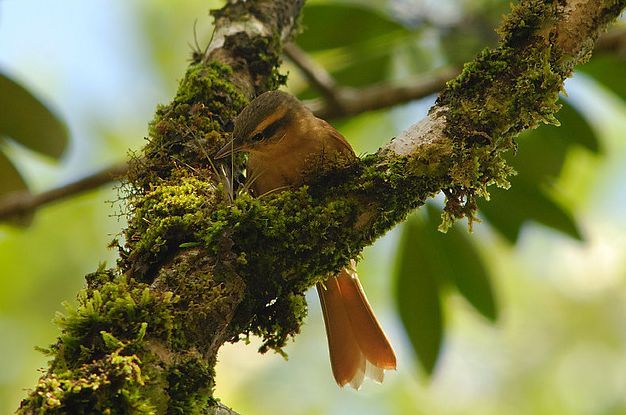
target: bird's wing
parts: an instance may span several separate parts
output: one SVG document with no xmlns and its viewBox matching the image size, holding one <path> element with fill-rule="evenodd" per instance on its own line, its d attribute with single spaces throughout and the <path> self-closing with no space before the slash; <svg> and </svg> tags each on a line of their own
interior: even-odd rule
<svg viewBox="0 0 626 415">
<path fill-rule="evenodd" d="M 335 149 L 344 155 L 354 158 L 356 155 L 350 144 L 348 142 L 334 127 L 324 120 L 318 118 L 321 126 L 328 135 L 334 139 L 335 144 L 337 144 Z"/>
</svg>

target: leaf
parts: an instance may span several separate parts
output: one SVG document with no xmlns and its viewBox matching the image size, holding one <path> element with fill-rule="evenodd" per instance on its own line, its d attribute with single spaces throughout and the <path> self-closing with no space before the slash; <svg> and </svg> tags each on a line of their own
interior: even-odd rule
<svg viewBox="0 0 626 415">
<path fill-rule="evenodd" d="M 445 234 L 437 231 L 440 221 L 440 211 L 432 205 L 427 205 L 428 219 L 413 216 L 405 224 L 399 249 L 396 273 L 397 282 L 396 297 L 400 316 L 421 366 L 429 375 L 433 372 L 439 355 L 443 336 L 443 322 L 440 296 L 442 284 L 449 283 L 458 289 L 460 294 L 481 314 L 492 322 L 497 319 L 498 311 L 488 271 L 471 240 L 460 226 L 456 225 Z"/>
<path fill-rule="evenodd" d="M 357 60 L 352 60 L 351 65 L 332 72 L 332 75 L 339 84 L 343 86 L 354 87 L 367 86 L 381 81 L 387 79 L 391 62 L 391 58 L 389 54 L 384 54 L 379 56 L 363 55 L 359 56 Z"/>
<path fill-rule="evenodd" d="M 387 50 L 385 53 L 378 53 L 371 55 L 367 53 L 359 54 L 348 54 L 341 59 L 341 66 L 337 68 L 328 65 L 324 65 L 338 84 L 344 87 L 360 87 L 367 86 L 378 83 L 389 78 L 389 71 L 391 63 L 391 57 Z M 298 97 L 302 100 L 311 99 L 319 95 L 316 89 L 311 86 L 298 93 Z"/>
<path fill-rule="evenodd" d="M 539 184 L 545 183 L 552 178 L 557 177 L 561 172 L 566 155 L 572 145 L 578 144 L 593 152 L 599 152 L 599 140 L 591 127 L 575 108 L 561 100 L 562 109 L 556 114 L 561 126 L 544 125 L 534 130 L 529 131 L 521 135 L 519 139 L 519 148 L 516 155 L 509 158 L 510 162 L 522 176 L 529 176 Z"/>
<path fill-rule="evenodd" d="M 414 43 L 415 37 L 418 32 L 409 30 L 389 17 L 373 8 L 344 4 L 320 4 L 305 7 L 303 18 L 304 32 L 298 37 L 297 42 L 305 51 L 314 52 L 314 57 L 342 86 L 357 87 L 369 85 L 389 79 L 392 56 L 396 48 L 401 45 Z M 314 97 L 316 93 L 311 87 L 299 94 L 300 98 L 307 99 Z M 346 31 L 346 24 L 350 26 Z"/>
<path fill-rule="evenodd" d="M 25 190 L 27 189 L 27 185 L 19 172 L 7 156 L 0 150 L 0 177 L 2 178 L 0 181 L 0 198 L 4 195 L 12 192 Z"/>
<path fill-rule="evenodd" d="M 439 356 L 443 335 L 443 321 L 438 282 L 435 276 L 438 270 L 432 267 L 432 263 L 424 259 L 430 251 L 426 241 L 421 239 L 422 231 L 422 226 L 413 215 L 404 225 L 403 234 L 399 251 L 396 278 L 397 283 L 395 295 L 400 317 L 420 364 L 426 373 L 432 374 Z"/>
<path fill-rule="evenodd" d="M 22 86 L 0 73 L 0 135 L 8 136 L 27 147 L 37 152 L 56 158 L 60 157 L 66 147 L 68 140 L 68 133 L 64 124 L 40 101 Z"/>
<path fill-rule="evenodd" d="M 375 9 L 355 5 L 343 4 L 314 4 L 305 6 L 303 13 L 302 26 L 305 30 L 298 37 L 297 42 L 302 48 L 308 51 L 317 51 L 347 46 L 365 42 L 369 40 L 396 32 L 408 33 L 409 31 L 403 26 Z"/>
<path fill-rule="evenodd" d="M 574 107 L 562 101 L 563 107 L 557 116 L 561 123 L 560 127 L 549 125 L 542 126 L 522 135 L 519 140 L 519 148 L 517 154 L 508 156 L 509 161 L 519 174 L 511 178 L 511 188 L 507 190 L 495 188 L 490 189 L 491 201 L 479 201 L 479 207 L 484 217 L 504 236 L 511 242 L 515 242 L 524 223 L 533 220 L 577 239 L 582 239 L 581 233 L 572 215 L 555 201 L 546 189 L 550 186 L 552 180 L 560 174 L 569 149 L 576 143 L 595 153 L 600 152 L 600 144 L 597 136 L 589 124 Z"/>
<path fill-rule="evenodd" d="M 486 219 L 511 242 L 515 242 L 518 238 L 521 226 L 530 219 L 568 235 L 577 240 L 582 240 L 582 235 L 573 217 L 540 189 L 536 183 L 525 180 L 515 179 L 511 180 L 512 185 L 510 190 L 494 189 L 491 193 L 491 202 L 479 202 L 480 209 Z"/>
<path fill-rule="evenodd" d="M 450 282 L 458 289 L 460 294 L 482 315 L 492 322 L 497 319 L 498 313 L 494 294 L 488 271 L 482 259 L 473 242 L 463 227 L 457 224 L 444 234 L 435 230 L 439 227 L 441 213 L 432 205 L 428 203 L 428 226 L 422 236 L 430 247 L 430 251 L 437 255 L 429 255 L 427 259 L 434 259 L 439 262 L 433 266 L 440 270 L 441 277 Z"/>
<path fill-rule="evenodd" d="M 7 195 L 9 198 L 11 193 L 28 191 L 27 185 L 20 173 L 14 166 L 10 159 L 0 150 L 0 200 Z M 32 222 L 34 215 L 33 211 L 25 212 L 9 217 L 5 217 L 2 221 L 18 227 L 24 227 L 29 226 Z"/>
</svg>

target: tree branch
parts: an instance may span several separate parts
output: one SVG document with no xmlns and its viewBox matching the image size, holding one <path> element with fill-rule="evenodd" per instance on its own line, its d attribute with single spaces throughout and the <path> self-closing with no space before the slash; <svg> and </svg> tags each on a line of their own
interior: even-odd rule
<svg viewBox="0 0 626 415">
<path fill-rule="evenodd" d="M 305 75 L 322 95 L 322 99 L 307 100 L 306 104 L 319 118 L 328 119 L 351 117 L 369 111 L 377 110 L 391 107 L 426 97 L 439 92 L 445 87 L 446 82 L 460 74 L 461 69 L 450 67 L 444 67 L 426 75 L 413 79 L 409 79 L 398 82 L 384 82 L 377 85 L 357 89 L 336 85 L 333 90 L 322 92 L 312 80 L 305 70 Z M 617 27 L 600 36 L 595 46 L 594 53 L 613 53 L 622 56 L 626 50 L 626 27 Z M 330 95 L 334 98 L 332 102 L 327 102 L 326 95 Z M 309 65 L 317 65 L 310 57 L 306 58 L 313 62 Z M 322 67 L 317 71 L 323 71 Z"/>
<path fill-rule="evenodd" d="M 398 83 L 383 83 L 359 89 L 338 86 L 329 74 L 300 49 L 296 50 L 294 44 L 287 44 L 285 48 L 286 55 L 300 68 L 311 83 L 325 98 L 309 100 L 305 103 L 319 118 L 332 119 L 355 116 L 362 113 L 391 107 L 426 97 L 439 92 L 445 87 L 446 82 L 458 75 L 461 70 L 456 68 L 443 68 L 430 74 L 413 79 L 404 80 Z M 56 188 L 34 195 L 29 192 L 21 192 L 0 197 L 0 221 L 9 221 L 13 219 L 27 216 L 37 209 L 50 203 L 91 190 L 117 180 L 126 172 L 126 168 L 121 164 L 108 167 L 101 171 Z M 599 37 L 593 53 L 610 53 L 621 55 L 626 51 L 626 27 L 615 27 Z M 332 96 L 332 101 L 326 101 L 326 95 Z"/>
</svg>

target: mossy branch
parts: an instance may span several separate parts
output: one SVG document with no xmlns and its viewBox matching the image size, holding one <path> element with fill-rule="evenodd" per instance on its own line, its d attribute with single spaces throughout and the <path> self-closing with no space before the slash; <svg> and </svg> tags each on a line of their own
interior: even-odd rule
<svg viewBox="0 0 626 415">
<path fill-rule="evenodd" d="M 310 184 L 304 187 L 256 199 L 242 192 L 234 198 L 227 190 L 242 160 L 218 164 L 211 156 L 227 141 L 233 118 L 252 97 L 285 81 L 277 71 L 281 46 L 292 34 L 302 1 L 231 2 L 216 13 L 216 32 L 206 53 L 197 51 L 172 103 L 158 109 L 144 152 L 133 160 L 127 178 L 129 222 L 117 270 L 100 269 L 87 278 L 88 288 L 80 294 L 78 304 L 59 319 L 63 335 L 48 351 L 53 358 L 48 371 L 21 405 L 18 414 L 224 413 L 212 396 L 217 349 L 226 341 L 235 341 L 253 334 L 264 339 L 262 350 L 280 351 L 287 340 L 298 332 L 306 311 L 304 291 L 338 269 L 430 197 L 442 191 L 448 196 L 443 226 L 462 216 L 473 219 L 476 197 L 487 196 L 487 185 L 507 186 L 511 171 L 501 154 L 515 148 L 514 137 L 521 131 L 545 123 L 556 123 L 557 97 L 574 66 L 585 61 L 599 32 L 624 9 L 625 0 L 527 0 L 515 7 L 500 29 L 502 40 L 497 48 L 483 51 L 444 91 L 429 116 L 378 151 L 355 164 L 331 170 L 312 167 Z"/>
</svg>

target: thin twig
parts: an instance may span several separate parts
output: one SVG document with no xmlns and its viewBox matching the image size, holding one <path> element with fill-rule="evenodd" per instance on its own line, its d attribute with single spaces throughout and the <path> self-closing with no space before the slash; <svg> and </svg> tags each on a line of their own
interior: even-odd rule
<svg viewBox="0 0 626 415">
<path fill-rule="evenodd" d="M 339 89 L 336 81 L 325 68 L 313 60 L 308 54 L 292 42 L 284 46 L 283 51 L 292 63 L 296 65 L 312 86 L 317 89 L 330 106 L 341 108 L 341 101 L 337 95 Z"/>
<path fill-rule="evenodd" d="M 118 179 L 126 173 L 128 168 L 127 164 L 123 163 L 111 166 L 103 170 L 75 181 L 38 194 L 32 194 L 26 191 L 12 193 L 0 199 L 0 221 L 7 220 L 18 217 L 23 217 L 29 214 L 43 205 L 69 197 L 73 195 L 97 188 Z"/>
<path fill-rule="evenodd" d="M 342 88 L 337 91 L 336 95 L 341 105 L 329 105 L 322 100 L 317 99 L 304 102 L 319 118 L 328 119 L 353 116 L 364 112 L 387 108 L 418 99 L 437 93 L 444 87 L 446 82 L 458 75 L 459 69 L 447 67 L 440 70 L 435 73 L 412 80 L 408 80 L 401 83 L 383 83 L 359 89 L 347 88 Z"/>
</svg>

